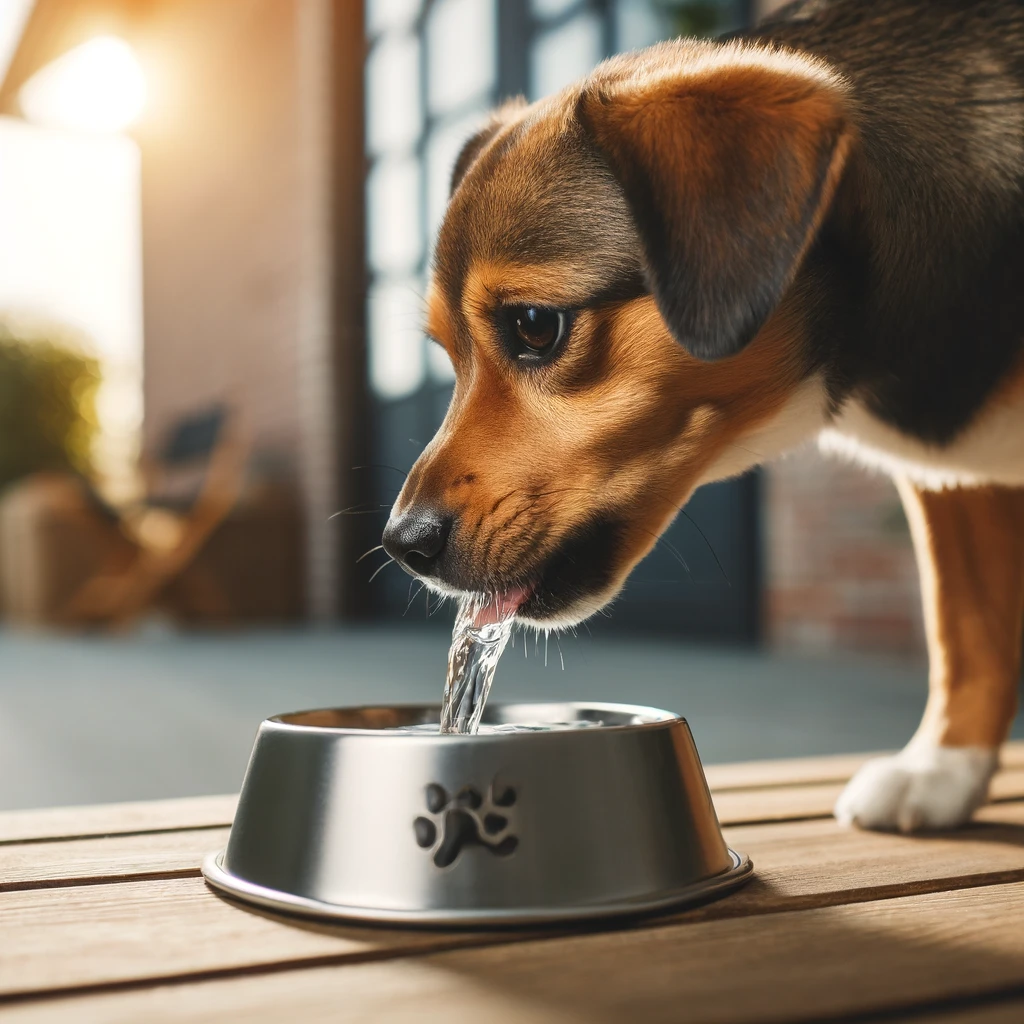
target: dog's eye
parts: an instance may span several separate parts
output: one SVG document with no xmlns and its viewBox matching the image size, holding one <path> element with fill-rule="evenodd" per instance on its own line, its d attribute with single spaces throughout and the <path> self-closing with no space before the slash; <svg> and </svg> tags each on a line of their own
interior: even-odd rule
<svg viewBox="0 0 1024 1024">
<path fill-rule="evenodd" d="M 512 306 L 505 311 L 508 332 L 517 358 L 530 360 L 546 356 L 553 352 L 566 337 L 570 323 L 570 316 L 566 311 L 534 306 Z"/>
</svg>

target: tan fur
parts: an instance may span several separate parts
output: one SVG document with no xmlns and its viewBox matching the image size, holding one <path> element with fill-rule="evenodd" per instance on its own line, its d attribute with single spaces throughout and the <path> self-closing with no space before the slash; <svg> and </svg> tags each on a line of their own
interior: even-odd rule
<svg viewBox="0 0 1024 1024">
<path fill-rule="evenodd" d="M 1024 490 L 1005 488 L 954 489 L 941 491 L 920 490 L 903 480 L 898 484 L 911 527 L 920 570 L 930 661 L 930 689 L 927 710 L 917 735 L 938 746 L 996 748 L 1005 740 L 1016 709 L 1024 612 Z"/>
<path fill-rule="evenodd" d="M 605 584 L 538 624 L 547 627 L 579 621 L 609 601 L 698 485 L 740 472 L 810 438 L 898 475 L 920 565 L 931 663 L 931 694 L 918 739 L 933 745 L 992 749 L 1003 741 L 1014 711 L 1024 605 L 1024 490 L 959 485 L 1024 484 L 1024 364 L 1018 366 L 958 437 L 943 446 L 913 439 L 869 412 L 871 396 L 853 392 L 832 403 L 819 364 L 807 355 L 819 283 L 801 264 L 827 213 L 846 223 L 884 197 L 864 160 L 847 81 L 826 62 L 778 47 L 680 41 L 605 62 L 588 79 L 538 104 L 503 108 L 460 158 L 428 300 L 427 329 L 452 357 L 457 379 L 449 414 L 413 469 L 395 507 L 396 515 L 418 505 L 451 511 L 455 523 L 448 541 L 481 590 L 530 579 L 597 513 L 620 521 L 623 529 Z M 978 69 L 975 167 L 983 181 L 1005 193 L 1021 162 L 1020 109 L 999 99 L 998 59 L 982 49 L 964 59 Z M 495 325 L 508 304 L 575 311 L 570 343 L 548 366 L 524 371 L 504 350 Z M 754 323 L 753 341 L 700 358 L 701 328 L 714 328 L 722 281 L 741 291 L 749 277 L 750 292 L 769 290 L 765 318 L 741 308 L 734 319 Z M 673 271 L 671 243 L 678 240 L 692 277 L 659 283 L 658 269 Z M 642 273 L 653 294 L 617 298 L 616 287 Z M 697 300 L 707 291 L 710 313 L 672 306 L 674 299 Z M 949 162 L 947 141 L 938 141 L 937 160 Z"/>
</svg>

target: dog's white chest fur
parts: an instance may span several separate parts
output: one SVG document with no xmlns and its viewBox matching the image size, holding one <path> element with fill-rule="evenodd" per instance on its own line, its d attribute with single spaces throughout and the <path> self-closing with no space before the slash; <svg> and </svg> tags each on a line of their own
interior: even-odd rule
<svg viewBox="0 0 1024 1024">
<path fill-rule="evenodd" d="M 855 399 L 848 400 L 837 415 L 829 417 L 826 391 L 818 377 L 804 382 L 774 416 L 742 438 L 742 444 L 731 444 L 702 477 L 701 483 L 742 473 L 756 463 L 773 459 L 815 436 L 823 453 L 836 454 L 930 489 L 995 484 L 1024 487 L 1024 388 L 1016 396 L 992 401 L 950 446 L 931 445 L 911 437 L 880 421 Z"/>
<path fill-rule="evenodd" d="M 995 485 L 1024 486 L 1024 393 L 1014 398 L 990 403 L 952 444 L 939 447 L 911 438 L 878 420 L 856 401 L 846 403 L 840 413 L 819 434 L 819 445 L 823 451 L 842 455 L 895 476 L 902 476 L 923 487 L 937 489 L 945 487 Z"/>
</svg>

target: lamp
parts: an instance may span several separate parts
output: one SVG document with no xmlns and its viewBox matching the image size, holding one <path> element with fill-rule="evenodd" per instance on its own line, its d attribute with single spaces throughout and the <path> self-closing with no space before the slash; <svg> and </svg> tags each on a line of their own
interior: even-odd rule
<svg viewBox="0 0 1024 1024">
<path fill-rule="evenodd" d="M 118 133 L 130 127 L 140 116 L 146 100 L 146 81 L 136 55 L 127 42 L 114 36 L 99 36 L 79 45 L 42 68 L 25 83 L 19 92 L 19 102 L 25 118 L 39 125 L 95 133 Z"/>
</svg>

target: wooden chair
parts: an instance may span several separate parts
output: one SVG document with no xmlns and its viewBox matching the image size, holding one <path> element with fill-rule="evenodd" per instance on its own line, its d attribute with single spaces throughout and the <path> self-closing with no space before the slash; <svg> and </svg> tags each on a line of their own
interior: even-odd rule
<svg viewBox="0 0 1024 1024">
<path fill-rule="evenodd" d="M 109 506 L 93 491 L 93 498 L 101 511 L 135 547 L 136 555 L 127 568 L 106 565 L 75 592 L 60 618 L 68 624 L 104 624 L 114 628 L 125 626 L 155 604 L 173 581 L 186 590 L 189 599 L 207 618 L 230 619 L 231 608 L 216 580 L 193 564 L 203 546 L 236 505 L 242 492 L 250 448 L 237 419 L 220 405 L 183 419 L 171 430 L 155 459 L 142 462 L 147 495 L 142 501 L 120 509 Z"/>
</svg>

